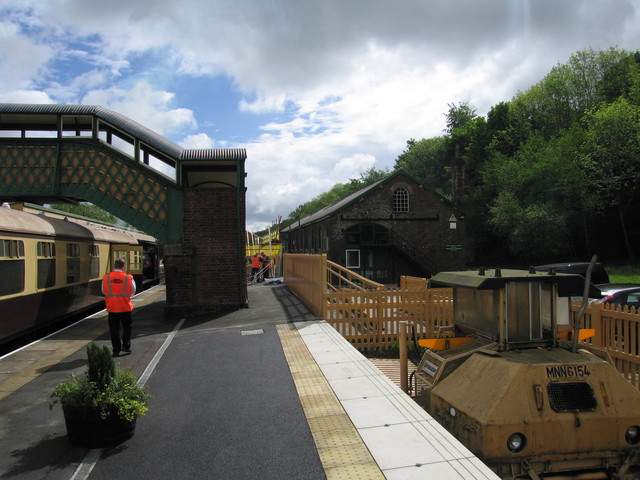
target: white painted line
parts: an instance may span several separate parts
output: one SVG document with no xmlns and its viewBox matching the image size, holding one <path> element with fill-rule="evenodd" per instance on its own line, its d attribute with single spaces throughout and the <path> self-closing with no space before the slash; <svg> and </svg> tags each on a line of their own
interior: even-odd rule
<svg viewBox="0 0 640 480">
<path fill-rule="evenodd" d="M 142 386 L 144 386 L 153 372 L 159 361 L 173 339 L 182 326 L 186 319 L 182 318 L 170 333 L 141 376 L 138 380 L 138 383 Z M 104 449 L 91 449 L 85 456 L 74 473 L 70 480 L 87 480 L 91 472 L 97 463 Z"/>
<path fill-rule="evenodd" d="M 186 319 L 182 318 L 174 328 L 165 340 L 162 345 L 149 364 L 141 376 L 138 380 L 138 383 L 142 386 L 144 386 L 153 372 L 159 361 L 162 356 L 175 336 L 182 326 Z"/>
<path fill-rule="evenodd" d="M 70 480 L 74 480 L 87 479 L 89 475 L 95 466 L 102 453 L 103 449 L 91 449 L 83 459 L 80 463 Z"/>
<path fill-rule="evenodd" d="M 263 329 L 256 329 L 254 330 L 245 330 L 241 331 L 241 336 L 252 335 L 256 335 L 265 333 Z"/>
</svg>

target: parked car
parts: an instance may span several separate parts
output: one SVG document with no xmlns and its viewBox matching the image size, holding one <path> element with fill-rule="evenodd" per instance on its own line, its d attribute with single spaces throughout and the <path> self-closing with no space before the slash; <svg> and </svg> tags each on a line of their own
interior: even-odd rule
<svg viewBox="0 0 640 480">
<path fill-rule="evenodd" d="M 568 262 L 566 263 L 559 263 L 535 266 L 535 271 L 546 272 L 552 269 L 558 273 L 565 273 L 578 274 L 586 278 L 587 270 L 590 264 L 589 262 Z M 602 263 L 596 262 L 591 273 L 591 284 L 608 284 L 610 280 L 608 275 Z"/>
<path fill-rule="evenodd" d="M 598 302 L 616 305 L 626 305 L 630 307 L 640 308 L 640 284 L 622 283 L 608 283 L 606 284 L 600 284 L 596 285 L 600 290 L 603 296 Z"/>
</svg>

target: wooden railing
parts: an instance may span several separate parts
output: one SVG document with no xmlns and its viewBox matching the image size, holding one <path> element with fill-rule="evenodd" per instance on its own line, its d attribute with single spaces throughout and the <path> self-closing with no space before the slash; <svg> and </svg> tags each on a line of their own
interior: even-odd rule
<svg viewBox="0 0 640 480">
<path fill-rule="evenodd" d="M 364 291 L 360 289 L 343 289 L 334 291 L 330 290 L 325 294 L 326 304 L 326 313 L 323 318 L 359 350 L 387 349 L 398 343 L 400 330 L 399 322 L 406 321 L 418 338 L 433 337 L 439 327 L 452 324 L 452 289 L 411 290 L 407 289 L 381 289 Z"/>
<path fill-rule="evenodd" d="M 324 318 L 324 292 L 326 280 L 327 264 L 326 255 L 289 254 L 285 254 L 283 260 L 283 274 L 284 280 L 288 287 L 307 307 L 317 317 Z"/>
<path fill-rule="evenodd" d="M 426 278 L 422 278 L 409 276 L 400 276 L 400 289 L 411 289 L 413 290 L 426 289 L 428 285 L 428 281 Z"/>
<path fill-rule="evenodd" d="M 624 306 L 618 306 L 607 304 L 591 304 L 586 310 L 581 323 L 582 328 L 592 328 L 596 330 L 596 336 L 583 342 L 604 350 L 609 356 L 614 365 L 636 388 L 640 389 L 640 348 L 639 344 L 640 322 L 640 312 L 636 308 Z M 580 304 L 575 302 L 572 306 L 572 311 L 576 316 Z"/>
<path fill-rule="evenodd" d="M 344 288 L 365 291 L 384 289 L 384 285 L 366 278 L 332 261 L 327 261 L 327 266 L 326 289 L 336 291 Z"/>
</svg>

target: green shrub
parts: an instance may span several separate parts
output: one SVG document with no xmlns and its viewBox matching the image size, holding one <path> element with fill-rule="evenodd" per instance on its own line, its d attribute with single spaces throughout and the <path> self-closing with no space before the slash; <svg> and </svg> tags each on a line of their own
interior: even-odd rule
<svg viewBox="0 0 640 480">
<path fill-rule="evenodd" d="M 138 384 L 131 369 L 124 370 L 116 365 L 107 347 L 98 347 L 92 343 L 87 346 L 88 362 L 88 368 L 83 376 L 71 375 L 69 379 L 57 385 L 51 396 L 54 400 L 50 405 L 50 409 L 58 402 L 64 407 L 80 407 L 99 412 L 102 418 L 115 414 L 121 418 L 130 421 L 145 414 L 148 408 L 147 404 L 150 396 L 145 389 Z"/>
</svg>

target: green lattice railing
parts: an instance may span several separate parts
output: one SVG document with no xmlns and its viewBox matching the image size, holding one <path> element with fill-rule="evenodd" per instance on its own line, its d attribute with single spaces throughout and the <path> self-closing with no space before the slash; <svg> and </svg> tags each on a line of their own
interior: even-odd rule
<svg viewBox="0 0 640 480">
<path fill-rule="evenodd" d="M 155 237 L 162 242 L 179 242 L 181 238 L 182 194 L 177 184 L 145 165 L 137 162 L 100 142 L 87 139 L 0 139 L 0 198 L 13 200 L 22 199 L 63 197 L 90 201 L 123 220 Z"/>
</svg>

